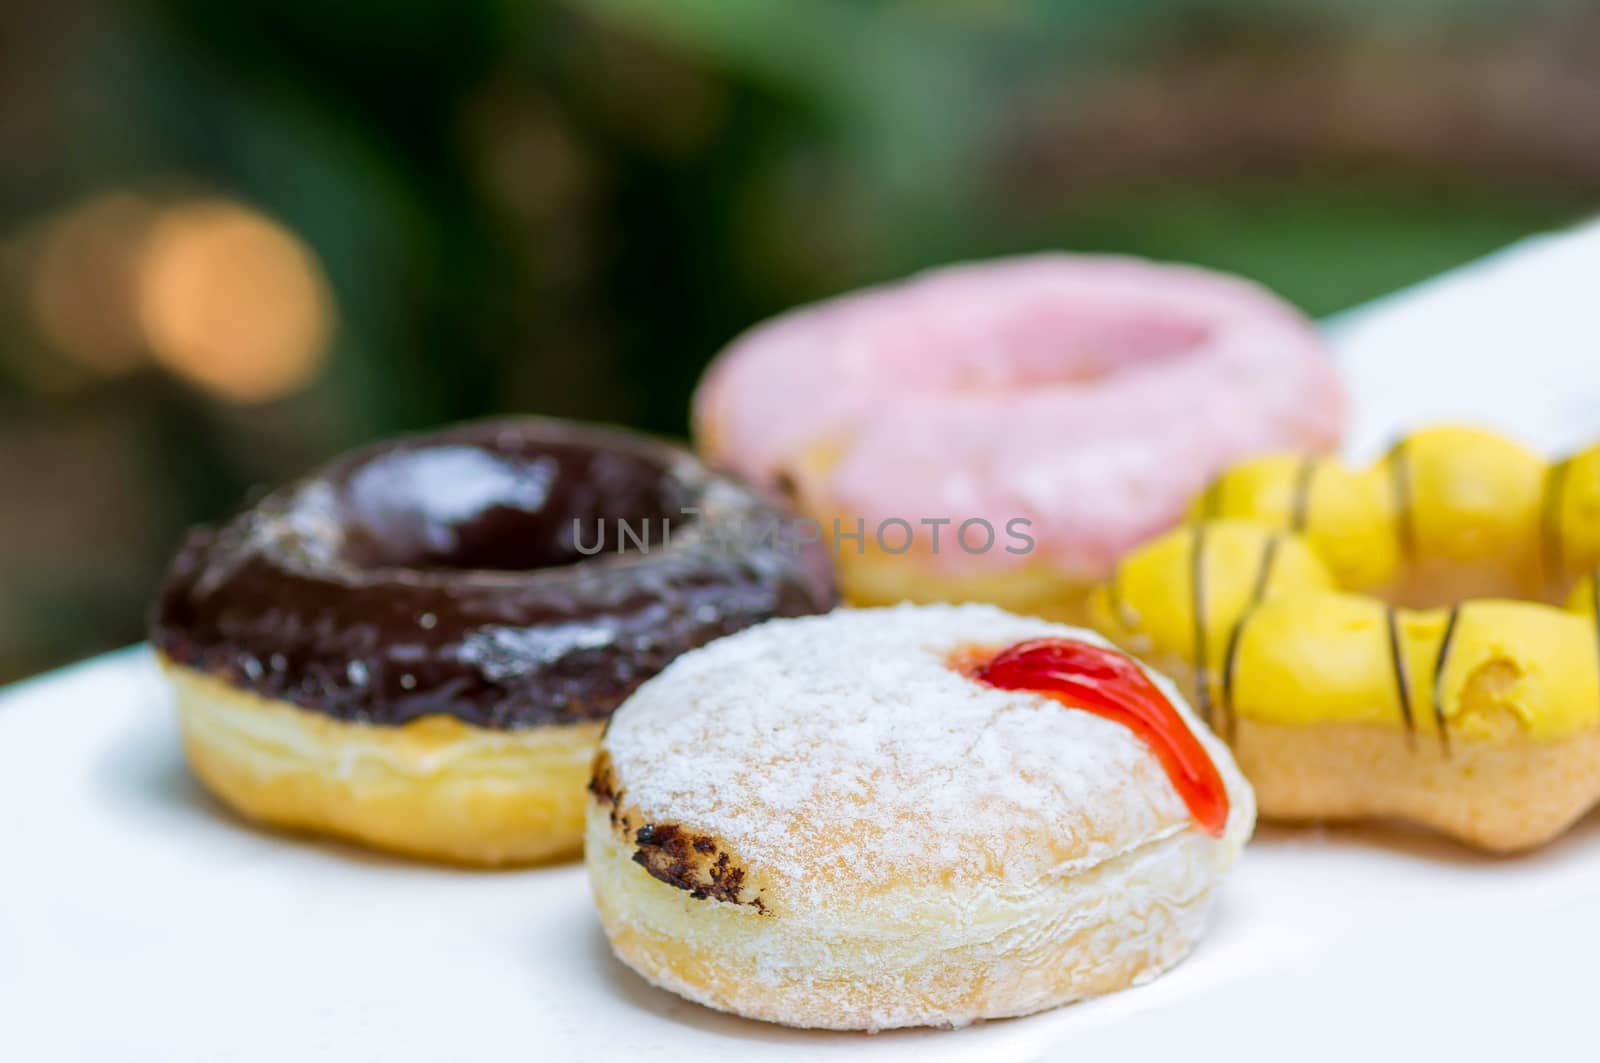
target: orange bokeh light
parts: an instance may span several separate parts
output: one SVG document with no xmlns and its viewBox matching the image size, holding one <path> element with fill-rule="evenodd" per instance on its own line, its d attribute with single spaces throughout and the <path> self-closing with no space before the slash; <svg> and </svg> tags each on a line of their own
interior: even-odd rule
<svg viewBox="0 0 1600 1063">
<path fill-rule="evenodd" d="M 147 345 L 156 361 L 215 395 L 235 402 L 262 402 L 288 395 L 312 382 L 325 361 L 334 322 L 334 305 L 325 275 L 313 252 L 291 232 L 258 212 L 231 202 L 204 199 L 165 211 L 149 235 L 139 269 L 137 311 Z"/>
</svg>

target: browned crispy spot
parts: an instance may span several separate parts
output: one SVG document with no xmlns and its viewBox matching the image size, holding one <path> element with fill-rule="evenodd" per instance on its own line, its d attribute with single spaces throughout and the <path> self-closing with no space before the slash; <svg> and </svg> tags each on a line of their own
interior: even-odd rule
<svg viewBox="0 0 1600 1063">
<path fill-rule="evenodd" d="M 631 841 L 635 848 L 632 859 L 656 879 L 689 892 L 695 899 L 712 899 L 754 908 L 760 914 L 769 912 L 758 891 L 749 888 L 746 870 L 737 864 L 727 850 L 719 846 L 713 836 L 689 831 L 675 824 L 646 823 L 635 831 L 632 818 L 639 810 L 628 807 L 611 758 L 603 749 L 597 755 L 588 789 L 607 810 L 612 828 L 623 838 Z"/>
<path fill-rule="evenodd" d="M 687 891 L 695 899 L 710 899 L 753 907 L 758 913 L 767 914 L 767 909 L 759 894 L 746 890 L 746 870 L 732 861 L 729 851 L 720 848 L 712 836 L 692 832 L 672 823 L 657 823 L 641 826 L 634 837 L 635 850 L 632 859 L 658 880 Z"/>
<path fill-rule="evenodd" d="M 617 803 L 618 793 L 614 769 L 609 754 L 602 750 L 598 753 L 594 762 L 591 778 L 588 787 L 591 793 L 604 804 L 614 807 Z"/>
<path fill-rule="evenodd" d="M 608 809 L 608 817 L 612 828 L 625 836 L 631 829 L 630 819 L 623 808 L 622 791 L 617 782 L 614 766 L 608 754 L 603 750 L 597 754 L 588 789 L 600 803 Z"/>
</svg>

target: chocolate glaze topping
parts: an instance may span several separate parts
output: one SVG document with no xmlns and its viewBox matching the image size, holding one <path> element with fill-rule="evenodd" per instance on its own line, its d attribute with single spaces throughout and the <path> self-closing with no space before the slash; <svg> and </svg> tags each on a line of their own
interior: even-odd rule
<svg viewBox="0 0 1600 1063">
<path fill-rule="evenodd" d="M 636 687 L 686 650 L 764 620 L 826 611 L 835 601 L 830 569 L 821 547 L 760 530 L 787 527 L 783 513 L 742 485 L 711 472 L 682 449 L 621 431 L 531 418 L 470 424 L 357 450 L 278 492 L 218 529 L 191 531 L 174 562 L 152 613 L 151 641 L 167 658 L 260 694 L 346 720 L 389 725 L 440 713 L 480 726 L 512 728 L 603 719 Z"/>
</svg>

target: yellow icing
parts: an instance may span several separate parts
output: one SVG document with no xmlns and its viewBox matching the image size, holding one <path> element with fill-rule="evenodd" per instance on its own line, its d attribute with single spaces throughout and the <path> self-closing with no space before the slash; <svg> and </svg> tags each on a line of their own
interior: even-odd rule
<svg viewBox="0 0 1600 1063">
<path fill-rule="evenodd" d="M 1224 735 L 1236 718 L 1275 724 L 1363 723 L 1406 728 L 1411 741 L 1529 739 L 1554 742 L 1600 726 L 1600 632 L 1596 631 L 1594 567 L 1600 560 L 1600 446 L 1551 466 L 1512 441 L 1474 428 L 1440 427 L 1416 432 L 1371 466 L 1355 470 L 1334 460 L 1276 456 L 1247 462 L 1224 473 L 1191 510 L 1195 523 L 1162 536 L 1126 558 L 1112 581 L 1090 594 L 1089 619 L 1117 643 L 1188 672 L 1197 701 Z"/>
</svg>

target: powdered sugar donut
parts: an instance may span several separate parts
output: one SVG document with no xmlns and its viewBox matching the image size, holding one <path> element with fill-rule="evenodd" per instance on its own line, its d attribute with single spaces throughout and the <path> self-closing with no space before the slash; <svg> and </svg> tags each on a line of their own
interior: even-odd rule
<svg viewBox="0 0 1600 1063">
<path fill-rule="evenodd" d="M 1048 254 L 950 267 L 785 314 L 740 336 L 712 365 L 695 396 L 696 443 L 707 457 L 753 481 L 786 490 L 834 542 L 845 593 L 856 604 L 976 599 L 1064 619 L 1078 618 L 1083 598 L 1122 554 L 1176 524 L 1188 503 L 1216 473 L 1243 456 L 1276 451 L 1324 452 L 1340 439 L 1343 393 L 1315 331 L 1300 313 L 1255 284 L 1197 268 L 1111 257 Z"/>
<path fill-rule="evenodd" d="M 602 924 L 618 957 L 651 982 L 714 1008 L 796 1026 L 854 1029 L 965 1024 L 978 1019 L 1026 1014 L 1149 979 L 1182 959 L 1201 934 L 1212 893 L 1252 831 L 1255 799 L 1227 751 L 1192 715 L 1174 686 L 1084 631 L 971 605 L 856 610 L 764 624 L 681 657 L 619 707 L 601 744 L 588 812 L 586 858 Z"/>
</svg>

